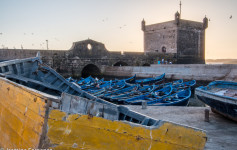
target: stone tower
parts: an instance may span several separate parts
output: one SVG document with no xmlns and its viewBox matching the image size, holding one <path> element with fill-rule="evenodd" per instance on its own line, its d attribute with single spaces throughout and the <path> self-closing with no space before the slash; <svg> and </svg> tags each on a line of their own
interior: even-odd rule
<svg viewBox="0 0 237 150">
<path fill-rule="evenodd" d="M 184 20 L 180 18 L 180 13 L 176 11 L 174 20 L 166 22 L 149 25 L 145 25 L 145 21 L 143 18 L 142 25 L 142 30 L 144 33 L 144 53 L 149 54 L 154 53 L 166 55 L 173 55 L 173 57 L 177 63 L 181 64 L 194 63 L 194 64 L 199 63 L 205 63 L 205 30 L 208 26 L 208 19 L 205 17 L 202 22 L 197 22 L 188 20 Z"/>
</svg>

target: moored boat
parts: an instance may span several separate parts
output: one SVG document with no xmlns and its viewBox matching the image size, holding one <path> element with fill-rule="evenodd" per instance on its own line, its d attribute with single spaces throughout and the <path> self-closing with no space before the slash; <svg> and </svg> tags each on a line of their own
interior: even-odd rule
<svg viewBox="0 0 237 150">
<path fill-rule="evenodd" d="M 156 106 L 187 106 L 189 101 L 189 99 L 191 96 L 191 89 L 189 88 L 184 90 L 183 90 L 168 96 L 163 97 L 152 101 L 147 102 L 147 105 Z"/>
<path fill-rule="evenodd" d="M 203 102 L 211 107 L 213 111 L 218 113 L 222 115 L 235 121 L 237 121 L 237 82 L 225 81 L 213 81 L 206 86 L 202 86 L 195 89 L 195 94 L 199 100 L 200 99 Z"/>
<path fill-rule="evenodd" d="M 155 89 L 156 89 L 156 85 L 147 85 L 141 86 L 138 84 L 134 85 L 136 86 L 136 88 L 129 92 L 126 92 L 126 94 L 116 95 L 112 95 L 114 96 L 110 97 L 110 101 L 115 102 L 120 104 L 124 104 L 124 101 L 127 99 L 135 97 L 142 95 L 144 95 L 151 92 Z"/>
<path fill-rule="evenodd" d="M 126 83 L 135 83 L 136 79 L 136 73 L 135 75 L 129 78 L 125 79 L 122 80 L 125 80 Z"/>
<path fill-rule="evenodd" d="M 77 82 L 77 84 L 81 85 L 88 84 L 95 81 L 95 79 L 93 77 L 89 76 L 89 77 L 82 79 Z"/>
<path fill-rule="evenodd" d="M 136 79 L 135 83 L 138 84 L 151 84 L 162 81 L 165 77 L 165 73 L 161 75 L 153 78 L 138 79 Z"/>
<path fill-rule="evenodd" d="M 137 96 L 130 98 L 128 98 L 122 101 L 126 104 L 139 105 L 142 105 L 140 104 L 144 101 L 152 101 L 156 99 L 161 98 L 165 96 L 168 96 L 172 91 L 172 87 L 173 86 L 170 85 L 166 86 L 160 89 L 156 90 L 152 92 L 147 93 Z"/>
</svg>

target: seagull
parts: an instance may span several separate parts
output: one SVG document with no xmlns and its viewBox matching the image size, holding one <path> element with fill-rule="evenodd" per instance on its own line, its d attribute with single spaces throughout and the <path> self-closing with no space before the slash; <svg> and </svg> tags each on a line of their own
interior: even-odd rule
<svg viewBox="0 0 237 150">
<path fill-rule="evenodd" d="M 102 19 L 102 22 L 108 21 L 108 18 L 104 18 L 106 19 Z"/>
<path fill-rule="evenodd" d="M 228 18 L 232 19 L 232 15 Z"/>
</svg>

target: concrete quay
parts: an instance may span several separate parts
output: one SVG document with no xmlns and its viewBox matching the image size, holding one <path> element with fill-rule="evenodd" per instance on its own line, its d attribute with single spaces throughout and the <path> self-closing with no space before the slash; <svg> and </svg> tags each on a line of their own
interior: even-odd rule
<svg viewBox="0 0 237 150">
<path fill-rule="evenodd" d="M 142 106 L 134 106 L 128 105 L 126 106 L 130 109 L 151 117 L 160 120 L 165 120 L 173 122 L 180 124 L 186 125 L 204 130 L 206 131 L 207 135 L 207 142 L 205 146 L 205 150 L 235 150 L 237 147 L 237 141 L 236 143 L 237 135 L 237 123 L 228 119 L 225 118 L 218 114 L 212 112 L 210 108 L 211 107 L 186 107 L 168 106 L 164 107 L 160 106 L 147 106 L 147 109 L 142 109 Z M 205 119 L 205 109 L 209 109 L 209 122 L 204 121 Z"/>
<path fill-rule="evenodd" d="M 166 74 L 166 78 L 173 79 L 177 79 L 192 80 L 192 79 L 204 81 L 222 80 L 237 81 L 237 65 L 235 64 L 152 64 L 150 67 L 146 66 L 140 67 L 142 66 L 135 66 L 107 67 L 103 68 L 102 72 L 104 75 L 113 76 L 131 76 L 135 74 L 139 77 L 154 77 L 160 75 L 164 73 Z"/>
</svg>

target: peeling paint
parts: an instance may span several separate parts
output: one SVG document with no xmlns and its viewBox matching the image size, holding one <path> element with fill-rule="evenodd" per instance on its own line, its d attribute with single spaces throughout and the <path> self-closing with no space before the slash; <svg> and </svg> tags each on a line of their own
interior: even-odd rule
<svg viewBox="0 0 237 150">
<path fill-rule="evenodd" d="M 43 98 L 39 96 L 39 94 L 31 92 L 27 89 L 17 85 L 4 79 L 0 78 L 0 92 L 1 90 L 0 99 L 0 144 L 2 148 L 29 148 L 29 147 L 33 148 L 37 148 L 39 143 L 40 138 L 43 128 L 45 112 L 45 107 L 46 105 Z M 38 113 L 38 109 L 43 110 Z M 35 102 L 34 99 L 39 99 Z"/>
<path fill-rule="evenodd" d="M 76 149 L 111 149 L 115 150 L 122 149 L 127 149 L 131 150 L 144 149 L 152 150 L 157 149 L 199 149 L 203 149 L 205 145 L 206 140 L 205 138 L 206 136 L 204 132 L 194 130 L 194 129 L 181 126 L 173 124 L 168 122 L 164 122 L 160 127 L 152 129 L 145 128 L 142 126 L 133 126 L 129 124 L 119 121 L 113 121 L 105 119 L 98 117 L 88 118 L 88 115 L 68 114 L 64 112 L 57 110 L 51 110 L 49 115 L 48 126 L 48 131 L 47 135 L 51 144 L 58 145 L 53 149 L 70 149 L 75 142 L 79 145 Z M 63 116 L 67 116 L 67 121 L 62 120 Z M 70 131 L 70 134 L 66 134 L 64 133 L 69 131 Z"/>
</svg>

